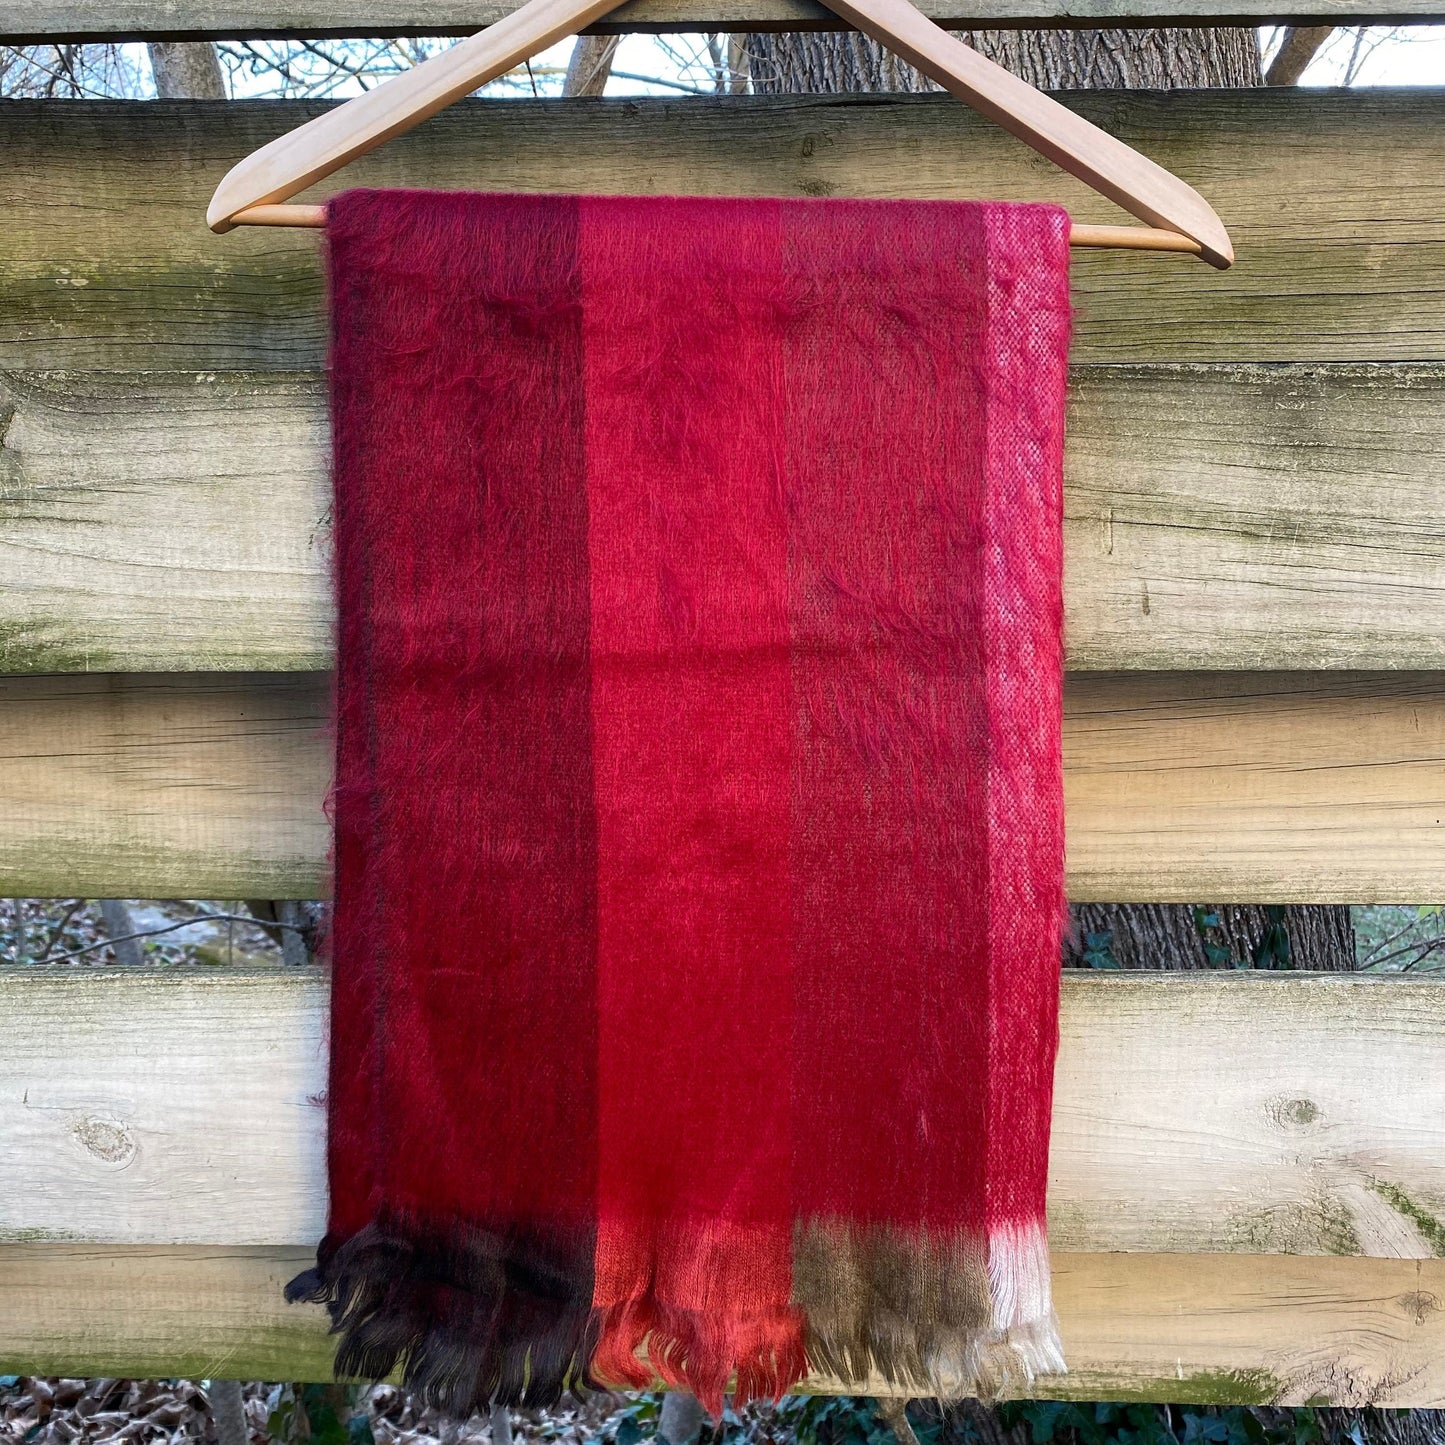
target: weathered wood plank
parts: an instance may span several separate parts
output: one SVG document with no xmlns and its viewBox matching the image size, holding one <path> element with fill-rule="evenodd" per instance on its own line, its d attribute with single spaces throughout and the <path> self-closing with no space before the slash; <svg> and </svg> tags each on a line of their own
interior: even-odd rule
<svg viewBox="0 0 1445 1445">
<path fill-rule="evenodd" d="M 1065 776 L 1071 897 L 1081 901 L 1237 899 L 1255 901 L 1430 901 L 1445 894 L 1445 677 L 1432 675 L 1148 675 L 1073 678 L 1066 693 Z"/>
<path fill-rule="evenodd" d="M 1252 367 L 1075 367 L 1069 420 L 1066 501 L 1067 631 L 1070 665 L 1076 669 L 1445 667 L 1445 365 Z M 0 374 L 0 511 L 0 671 L 313 670 L 330 665 L 325 394 L 316 373 L 230 374 Z"/>
<path fill-rule="evenodd" d="M 257 677 L 235 674 L 189 678 L 127 677 L 0 679 L 0 893 L 7 896 L 316 897 L 325 875 L 329 835 L 321 809 L 330 771 L 326 737 L 327 683 L 310 674 Z"/>
<path fill-rule="evenodd" d="M 332 608 L 327 541 L 327 428 L 324 383 L 317 374 L 0 375 L 0 453 L 0 672 L 320 669 L 330 665 Z"/>
<path fill-rule="evenodd" d="M 1051 1235 L 1056 1250 L 1195 1254 L 1246 1251 L 1426 1258 L 1445 1250 L 1445 981 L 1389 978 L 1065 975 L 1050 1180 Z M 136 1244 L 293 1245 L 314 1242 L 324 1229 L 325 982 L 314 972 L 64 970 L 9 970 L 0 980 L 0 1025 L 8 1042 L 0 1061 L 0 1241 Z"/>
<path fill-rule="evenodd" d="M 1075 259 L 1076 362 L 1275 362 L 1445 359 L 1445 290 L 1438 285 L 1445 235 L 1445 90 L 1278 90 L 1075 95 L 1068 102 L 1203 189 L 1230 227 L 1241 262 L 1223 275 L 1186 258 L 1122 252 L 1084 254 Z M 324 351 L 318 237 L 247 229 L 217 238 L 203 226 L 204 203 L 227 166 L 319 108 L 315 103 L 5 103 L 0 109 L 0 210 L 8 219 L 0 258 L 0 369 L 269 369 L 317 366 Z M 1028 155 L 1015 141 L 948 97 L 883 98 L 857 96 L 566 102 L 507 100 L 461 104 L 348 168 L 335 183 L 609 191 L 1058 199 L 1084 220 L 1118 219 L 1110 205 Z"/>
<path fill-rule="evenodd" d="M 1069 894 L 1077 900 L 1419 902 L 1445 896 L 1445 674 L 1207 674 L 1075 676 L 1066 690 L 1065 755 Z M 0 893 L 22 896 L 314 897 L 325 885 L 328 834 L 320 811 L 328 774 L 327 683 L 314 675 L 180 675 L 0 678 Z"/>
<path fill-rule="evenodd" d="M 174 0 L 14 0 L 0 16 L 0 40 L 228 37 L 356 35 L 466 34 L 500 19 L 517 7 L 506 0 L 488 0 L 469 6 L 450 0 L 390 0 L 365 7 L 350 0 L 230 0 L 218 5 L 179 4 Z M 1440 15 L 1439 0 L 921 0 L 920 9 L 948 27 L 1080 25 L 1311 22 L 1388 24 L 1427 20 Z M 835 15 L 813 0 L 632 0 L 596 27 L 595 31 L 683 31 L 843 28 Z"/>
<path fill-rule="evenodd" d="M 1081 670 L 1201 668 L 1425 668 L 1445 662 L 1445 368 L 1367 365 L 1350 367 L 1076 367 L 1067 430 L 1065 521 L 1066 632 L 1070 668 Z"/>
<path fill-rule="evenodd" d="M 1257 1403 L 1440 1406 L 1445 1399 L 1445 1261 L 1059 1253 L 1054 1260 L 1054 1288 L 1071 1375 L 1032 1393 L 1074 1398 L 1220 1404 Z M 321 1307 L 284 1305 L 283 1283 L 312 1262 L 309 1251 L 281 1248 L 117 1247 L 0 1245 L 0 1368 L 14 1373 L 212 1378 L 328 1379 L 332 1348 Z M 839 1392 L 851 1383 L 815 1378 L 809 1388 Z M 878 1394 L 877 1385 L 853 1381 L 849 1393 Z"/>
</svg>

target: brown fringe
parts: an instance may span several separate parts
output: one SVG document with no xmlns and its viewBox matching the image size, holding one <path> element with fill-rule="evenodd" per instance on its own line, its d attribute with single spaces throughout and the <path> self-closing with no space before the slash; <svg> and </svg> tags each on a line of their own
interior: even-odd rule
<svg viewBox="0 0 1445 1445">
<path fill-rule="evenodd" d="M 494 1404 L 540 1406 L 586 1389 L 586 1362 L 592 1350 L 593 1239 L 519 1230 L 493 1233 L 476 1228 L 428 1229 L 393 1220 L 379 1220 L 339 1244 L 327 1238 L 318 1251 L 318 1266 L 289 1282 L 286 1299 L 325 1303 L 332 1318 L 332 1332 L 341 1336 L 335 1367 L 338 1377 L 382 1379 L 400 1370 L 403 1383 L 443 1412 L 463 1419 Z"/>
<path fill-rule="evenodd" d="M 988 1400 L 1023 1388 L 1036 1376 L 1065 1370 L 1048 1290 L 1046 1249 L 1042 1231 L 1008 1231 L 993 1240 L 961 1231 L 938 1237 L 886 1224 L 861 1225 L 839 1220 L 808 1220 L 795 1226 L 793 1300 L 807 1318 L 806 1350 L 811 1368 L 857 1384 L 878 1378 L 895 1390 L 947 1399 L 975 1394 Z"/>
</svg>

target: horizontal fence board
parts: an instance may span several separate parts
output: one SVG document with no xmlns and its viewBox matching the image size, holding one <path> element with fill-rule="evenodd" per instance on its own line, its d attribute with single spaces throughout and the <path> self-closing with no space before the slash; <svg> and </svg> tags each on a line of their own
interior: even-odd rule
<svg viewBox="0 0 1445 1445">
<path fill-rule="evenodd" d="M 394 0 L 364 5 L 352 0 L 230 0 L 218 5 L 185 4 L 172 0 L 12 0 L 0 17 L 0 40 L 173 37 L 177 38 L 354 35 L 465 34 L 498 21 L 517 7 L 503 0 L 487 0 L 468 6 L 456 0 Z M 967 0 L 920 0 L 919 9 L 950 28 L 1021 25 L 1146 24 L 1320 22 L 1386 24 L 1428 21 L 1441 15 L 1440 0 Z M 843 28 L 837 17 L 813 0 L 632 0 L 591 29 L 598 32 Z"/>
<path fill-rule="evenodd" d="M 1429 1258 L 1445 1248 L 1445 980 L 1324 976 L 1083 975 L 1065 974 L 1049 1189 L 1052 1242 L 1059 1251 L 1173 1253 L 1247 1252 Z M 0 1063 L 0 1242 L 291 1245 L 314 1243 L 324 1229 L 325 980 L 319 971 L 8 969 L 0 978 L 0 1025 L 8 1042 Z"/>
<path fill-rule="evenodd" d="M 1245 1403 L 1440 1406 L 1445 1400 L 1445 1261 L 1165 1255 L 1059 1254 L 1054 1257 L 1054 1287 L 1070 1375 L 1031 1387 L 1033 1396 L 1214 1404 Z M 0 1370 L 74 1376 L 317 1379 L 329 1377 L 332 1351 L 321 1306 L 283 1304 L 283 1283 L 311 1263 L 310 1253 L 295 1248 L 0 1246 Z M 814 1379 L 812 1389 L 877 1394 L 874 1383 Z"/>
<path fill-rule="evenodd" d="M 0 896 L 251 897 L 315 897 L 325 886 L 330 835 L 321 809 L 331 771 L 327 727 L 328 683 L 310 674 L 254 676 L 232 673 L 221 676 L 0 678 Z"/>
<path fill-rule="evenodd" d="M 1076 363 L 1445 361 L 1445 123 L 1445 90 L 1261 90 L 1073 95 L 1068 103 L 1202 189 L 1231 229 L 1240 262 L 1223 274 L 1186 257 L 1124 252 L 1089 252 L 1075 257 Z M 318 235 L 246 228 L 220 238 L 204 229 L 204 204 L 228 166 L 323 107 L 320 102 L 45 103 L 0 103 L 0 211 L 8 218 L 0 262 L 0 370 L 149 370 L 303 369 L 319 365 L 324 348 Z M 1080 221 L 1119 220 L 1119 212 L 950 97 L 823 97 L 471 102 L 459 104 L 351 166 L 327 185 L 426 185 L 533 190 L 1054 199 L 1067 204 Z"/>
<path fill-rule="evenodd" d="M 1066 689 L 1064 741 L 1070 896 L 1076 900 L 1430 902 L 1445 894 L 1445 683 L 1441 675 L 1139 675 L 1131 677 L 1078 677 Z"/>
<path fill-rule="evenodd" d="M 1184 366 L 1076 366 L 1068 424 L 1065 535 L 1068 655 L 1072 669 L 1445 667 L 1445 365 L 1233 367 Z M 330 665 L 325 394 L 319 374 L 293 373 L 0 374 L 0 416 L 9 415 L 0 456 L 0 672 L 319 669 Z"/>
<path fill-rule="evenodd" d="M 1430 902 L 1445 894 L 1445 674 L 1146 674 L 1073 676 L 1066 689 L 1064 740 L 1069 892 L 1076 901 Z M 0 893 L 13 896 L 314 897 L 325 887 L 329 835 L 320 810 L 328 779 L 327 681 L 311 674 L 144 675 L 0 678 Z"/>
<path fill-rule="evenodd" d="M 333 610 L 329 574 L 326 398 L 319 374 L 0 374 L 0 417 L 10 417 L 0 445 L 0 672 L 251 670 L 314 670 L 330 666 Z"/>
</svg>

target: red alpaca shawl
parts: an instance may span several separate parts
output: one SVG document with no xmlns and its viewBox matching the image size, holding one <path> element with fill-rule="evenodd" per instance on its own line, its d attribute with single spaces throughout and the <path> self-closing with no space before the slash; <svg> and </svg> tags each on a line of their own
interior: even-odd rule
<svg viewBox="0 0 1445 1445">
<path fill-rule="evenodd" d="M 447 1410 L 547 1400 L 580 1385 L 684 1384 L 716 1410 L 731 1379 L 740 1397 L 781 1394 L 811 1369 L 861 1381 L 871 1373 L 912 1394 L 956 1394 L 1062 1368 L 1050 1299 L 1044 1199 L 1063 905 L 1061 766 L 1061 445 L 1068 321 L 1068 218 L 1058 208 L 977 203 L 670 199 L 354 192 L 330 205 L 339 646 L 328 1235 L 292 1294 L 330 1304 L 345 1374 L 403 1374 Z"/>
</svg>

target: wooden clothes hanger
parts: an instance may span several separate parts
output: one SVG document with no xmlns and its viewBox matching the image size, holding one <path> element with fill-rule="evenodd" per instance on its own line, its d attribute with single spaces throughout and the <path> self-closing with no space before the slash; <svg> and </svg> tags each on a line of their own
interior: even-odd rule
<svg viewBox="0 0 1445 1445">
<path fill-rule="evenodd" d="M 828 7 L 1051 161 L 1147 224 L 1143 226 L 1072 226 L 1071 245 L 1188 252 L 1223 270 L 1233 262 L 1233 248 L 1224 226 L 1209 204 L 1184 181 L 961 42 L 921 13 L 909 0 L 824 0 Z M 207 211 L 207 224 L 218 234 L 239 225 L 324 226 L 324 206 L 278 204 L 523 62 L 616 9 L 623 0 L 530 0 L 489 28 L 283 135 L 241 160 L 221 181 Z"/>
</svg>

